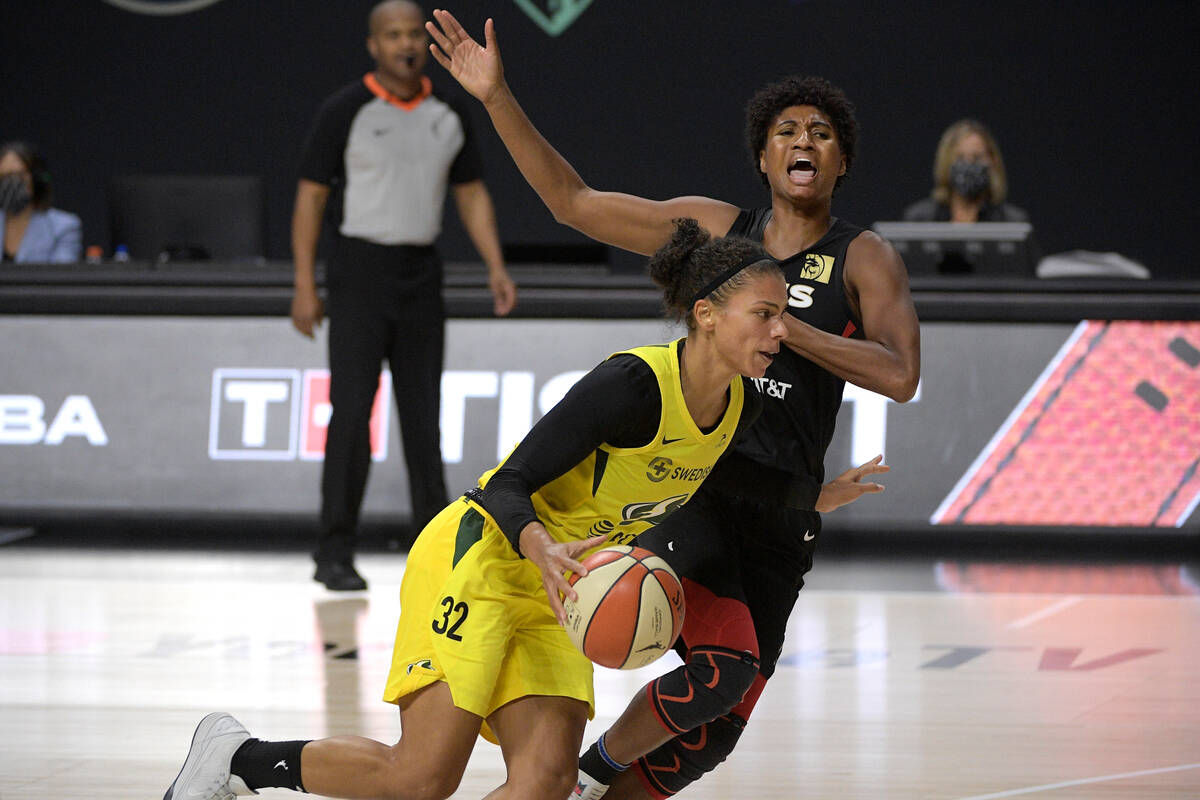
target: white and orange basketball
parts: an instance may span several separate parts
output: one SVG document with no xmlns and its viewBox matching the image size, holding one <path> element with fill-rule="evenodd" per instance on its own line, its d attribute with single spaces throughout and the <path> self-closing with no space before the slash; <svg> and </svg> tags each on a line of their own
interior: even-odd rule
<svg viewBox="0 0 1200 800">
<path fill-rule="evenodd" d="M 567 614 L 566 630 L 573 643 L 594 663 L 617 669 L 635 669 L 649 664 L 671 649 L 682 628 L 684 613 L 683 589 L 677 576 L 665 561 L 644 548 L 625 546 L 613 546 L 596 551 L 581 561 L 589 572 L 584 578 L 572 573 L 568 579 L 579 596 L 576 602 L 564 597 L 564 607 Z"/>
</svg>

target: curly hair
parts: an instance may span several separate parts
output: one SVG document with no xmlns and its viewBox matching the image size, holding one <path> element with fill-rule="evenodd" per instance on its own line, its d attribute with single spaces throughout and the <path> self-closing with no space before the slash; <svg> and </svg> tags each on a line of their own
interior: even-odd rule
<svg viewBox="0 0 1200 800">
<path fill-rule="evenodd" d="M 780 267 L 758 242 L 735 236 L 714 238 L 693 218 L 674 219 L 675 229 L 670 240 L 656 251 L 649 261 L 648 268 L 650 276 L 663 291 L 663 304 L 669 318 L 685 322 L 690 331 L 696 326 L 692 313 L 697 294 L 727 269 L 761 256 L 704 296 L 715 305 L 721 306 L 744 284 L 762 274 L 783 275 Z"/>
<path fill-rule="evenodd" d="M 765 146 L 769 127 L 777 115 L 786 108 L 803 105 L 814 106 L 829 116 L 841 151 L 846 160 L 846 173 L 837 178 L 835 189 L 842 185 L 854 160 L 858 127 L 854 107 L 842 90 L 823 78 L 812 76 L 789 76 L 760 88 L 746 104 L 744 134 L 753 167 L 764 184 L 768 183 L 766 175 L 759 169 L 759 155 Z"/>
</svg>

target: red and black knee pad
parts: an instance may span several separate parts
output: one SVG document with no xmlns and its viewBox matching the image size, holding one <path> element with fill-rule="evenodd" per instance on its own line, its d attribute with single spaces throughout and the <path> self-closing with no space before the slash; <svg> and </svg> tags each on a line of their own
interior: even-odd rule
<svg viewBox="0 0 1200 800">
<path fill-rule="evenodd" d="M 685 664 L 661 676 L 647 685 L 647 695 L 656 716 L 665 729 L 674 734 L 683 734 L 728 713 L 740 704 L 758 676 L 759 660 L 753 653 L 709 646 L 692 648 L 688 652 Z"/>
<path fill-rule="evenodd" d="M 639 760 L 633 768 L 648 794 L 659 800 L 670 798 L 706 773 L 716 768 L 733 751 L 747 721 L 735 714 L 727 714 L 673 739 Z"/>
</svg>

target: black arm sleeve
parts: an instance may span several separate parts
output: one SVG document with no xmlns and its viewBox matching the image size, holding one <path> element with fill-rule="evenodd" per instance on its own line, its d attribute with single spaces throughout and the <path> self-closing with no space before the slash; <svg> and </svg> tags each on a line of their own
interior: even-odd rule
<svg viewBox="0 0 1200 800">
<path fill-rule="evenodd" d="M 578 381 L 557 405 L 539 420 L 498 470 L 489 479 L 478 500 L 493 518 L 518 552 L 520 531 L 528 524 L 538 520 L 529 496 L 542 486 L 572 469 L 603 443 L 618 447 L 639 447 L 647 444 L 658 431 L 662 405 L 661 395 L 654 372 L 646 362 L 634 355 L 620 354 L 603 362 Z"/>
</svg>

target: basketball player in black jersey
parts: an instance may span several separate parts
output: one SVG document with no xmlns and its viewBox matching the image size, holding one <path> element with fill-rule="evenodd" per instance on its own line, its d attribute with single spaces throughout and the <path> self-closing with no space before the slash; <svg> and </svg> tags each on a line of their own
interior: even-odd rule
<svg viewBox="0 0 1200 800">
<path fill-rule="evenodd" d="M 786 623 L 821 535 L 820 515 L 879 487 L 863 479 L 886 469 L 879 457 L 824 484 L 823 458 L 832 438 L 845 380 L 903 403 L 915 395 L 920 371 L 919 327 L 902 259 L 883 238 L 832 216 L 832 195 L 854 161 L 857 127 L 852 105 L 838 88 L 819 78 L 790 78 L 760 89 L 747 106 L 746 135 L 751 157 L 769 192 L 768 206 L 750 211 L 711 198 L 691 196 L 661 201 L 592 189 L 530 123 L 505 82 L 492 20 L 485 23 L 485 47 L 474 41 L 448 11 L 434 11 L 432 55 L 484 106 L 521 172 L 559 221 L 603 242 L 643 254 L 652 252 L 671 236 L 673 218 L 692 217 L 715 235 L 738 234 L 758 240 L 782 264 L 789 293 L 786 346 L 757 384 L 765 404 L 760 419 L 684 509 L 638 541 L 668 559 L 685 581 L 687 611 L 680 649 L 684 665 L 648 684 L 611 728 L 583 755 L 575 798 L 669 797 L 716 766 L 731 752 L 781 652 Z"/>
</svg>

